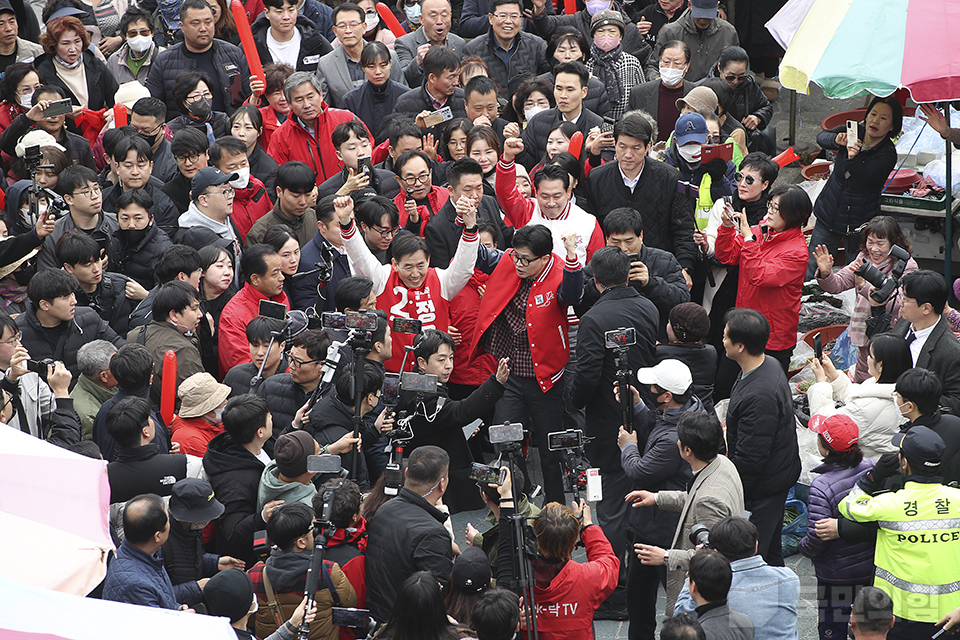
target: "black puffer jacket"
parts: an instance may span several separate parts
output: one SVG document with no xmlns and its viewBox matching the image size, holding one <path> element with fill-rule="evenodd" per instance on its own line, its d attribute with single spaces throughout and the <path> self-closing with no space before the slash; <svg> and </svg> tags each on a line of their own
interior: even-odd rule
<svg viewBox="0 0 960 640">
<path fill-rule="evenodd" d="M 367 569 L 367 606 L 374 618 L 382 623 L 387 620 L 401 585 L 414 572 L 423 570 L 430 571 L 442 585 L 446 585 L 451 572 L 453 556 L 450 536 L 442 524 L 448 517 L 419 495 L 406 488 L 401 488 L 399 495 L 382 505 L 368 524 Z"/>
<path fill-rule="evenodd" d="M 215 94 L 218 90 L 224 97 L 227 114 L 231 115 L 250 95 L 249 79 L 250 73 L 245 55 L 240 48 L 222 40 L 214 39 L 212 43 L 213 61 L 216 68 L 218 77 L 213 79 L 217 87 L 210 87 Z M 182 72 L 196 70 L 196 63 L 187 53 L 185 44 L 181 42 L 160 53 L 151 68 L 146 85 L 152 96 L 165 101 L 169 113 L 180 113 L 180 106 L 174 102 L 172 90 L 176 79 Z"/>
<path fill-rule="evenodd" d="M 462 226 L 456 224 L 456 210 L 454 201 L 451 197 L 427 224 L 424 231 L 424 238 L 430 251 L 430 261 L 431 267 L 447 269 L 455 253 L 462 235 Z M 477 210 L 477 220 L 491 223 L 496 229 L 494 240 L 497 248 L 503 250 L 508 247 L 507 236 L 512 237 L 512 227 L 505 226 L 494 197 L 483 196 Z"/>
<path fill-rule="evenodd" d="M 257 395 L 265 398 L 268 402 L 273 420 L 273 430 L 277 436 L 285 431 L 291 424 L 298 409 L 304 405 L 308 398 L 301 386 L 292 382 L 290 373 L 279 373 L 263 381 L 257 391 Z M 272 445 L 269 450 L 272 456 Z"/>
<path fill-rule="evenodd" d="M 152 493 L 165 497 L 171 495 L 174 483 L 185 478 L 187 474 L 187 456 L 182 454 L 169 454 L 162 452 L 159 446 L 154 442 L 138 447 L 117 449 L 115 460 L 107 465 L 107 471 L 111 492 L 111 503 L 125 502 L 138 495 Z M 168 482 L 172 476 L 174 482 Z"/>
<path fill-rule="evenodd" d="M 334 443 L 348 433 L 353 431 L 354 411 L 339 400 L 333 392 L 317 402 L 311 411 L 309 424 L 303 428 L 314 437 L 321 446 L 327 446 Z M 352 471 L 356 456 L 356 474 L 351 476 L 363 492 L 370 489 L 370 482 L 365 457 L 354 450 L 341 455 L 341 467 Z M 373 444 L 379 436 L 362 420 L 361 429 L 362 449 Z"/>
<path fill-rule="evenodd" d="M 624 183 L 617 162 L 609 162 L 592 170 L 588 176 L 587 183 L 590 200 L 595 204 L 596 214 L 602 226 L 604 217 L 612 210 L 621 207 L 629 207 L 641 212 L 644 220 L 644 244 L 672 253 L 683 268 L 692 270 L 698 258 L 698 251 L 693 241 L 694 221 L 692 207 L 688 199 L 678 193 L 677 186 L 680 174 L 675 168 L 647 157 L 637 185 L 632 193 Z"/>
<path fill-rule="evenodd" d="M 491 76 L 506 93 L 503 95 L 512 95 L 523 81 L 549 71 L 550 67 L 545 57 L 546 43 L 541 37 L 520 31 L 517 35 L 519 42 L 511 58 L 511 63 L 509 69 L 496 51 L 499 46 L 496 42 L 492 29 L 488 29 L 486 33 L 475 38 L 464 47 L 463 55 L 478 55 L 488 64 Z"/>
<path fill-rule="evenodd" d="M 75 292 L 78 306 L 90 307 L 96 311 L 110 326 L 118 335 L 123 336 L 127 334 L 130 316 L 137 303 L 125 295 L 125 286 L 128 278 L 121 274 L 109 272 L 103 274 L 103 278 L 96 291 L 92 293 L 88 293 L 79 288 Z"/>
<path fill-rule="evenodd" d="M 733 92 L 733 101 L 727 111 L 728 116 L 740 123 L 747 115 L 755 115 L 760 121 L 760 125 L 756 128 L 760 130 L 765 129 L 771 120 L 773 113 L 773 107 L 762 91 L 755 78 L 748 73 L 746 77 Z M 717 72 L 715 66 L 710 75 L 716 78 Z"/>
<path fill-rule="evenodd" d="M 174 519 L 170 517 L 170 531 L 167 541 L 162 547 L 162 560 L 172 583 L 178 603 L 192 605 L 203 602 L 203 594 L 196 580 L 211 577 L 217 572 L 219 556 L 215 554 L 204 553 L 202 532 L 185 529 Z"/>
<path fill-rule="evenodd" d="M 152 176 L 143 188 L 152 197 L 154 204 L 152 211 L 154 223 L 169 235 L 175 233 L 178 229 L 178 218 L 182 212 L 178 211 L 172 200 L 162 191 L 164 183 Z M 102 206 L 105 211 L 117 212 L 117 200 L 124 190 L 119 183 L 103 191 L 102 198 Z"/>
<path fill-rule="evenodd" d="M 111 271 L 122 273 L 136 281 L 149 290 L 158 284 L 154 264 L 159 253 L 172 243 L 168 235 L 154 223 L 150 227 L 144 239 L 135 246 L 129 246 L 124 241 L 124 234 L 118 230 L 113 232 L 113 240 L 110 245 L 109 267 Z"/>
<path fill-rule="evenodd" d="M 691 467 L 681 458 L 678 447 L 677 422 L 686 411 L 701 413 L 705 410 L 695 395 L 682 408 L 671 408 L 663 412 L 650 410 L 642 402 L 634 408 L 634 423 L 639 442 L 638 446 L 626 445 L 620 453 L 620 464 L 635 488 L 653 492 L 664 491 L 684 491 L 692 477 Z M 680 513 L 661 509 L 656 506 L 629 509 L 627 528 L 642 542 L 669 549 L 680 518 Z"/>
<path fill-rule="evenodd" d="M 870 149 L 862 149 L 853 159 L 849 159 L 846 146 L 840 148 L 836 142 L 836 135 L 845 131 L 845 124 L 818 134 L 817 143 L 825 149 L 837 152 L 831 175 L 816 201 L 814 209 L 818 224 L 822 224 L 835 233 L 849 233 L 879 213 L 881 191 L 897 161 L 896 147 L 888 137 Z M 862 140 L 864 136 L 864 127 L 862 123 L 858 127 L 858 136 Z"/>
<path fill-rule="evenodd" d="M 315 72 L 320 58 L 333 50 L 329 41 L 319 33 L 313 24 L 303 16 L 298 16 L 296 26 L 300 33 L 301 39 L 300 47 L 295 71 Z M 270 25 L 265 15 L 261 14 L 251 27 L 254 41 L 262 64 L 266 65 L 274 62 L 267 44 L 267 35 Z"/>
<path fill-rule="evenodd" d="M 607 96 L 606 86 L 596 77 L 591 75 L 587 85 L 588 89 L 587 95 L 583 100 L 583 107 L 594 113 L 602 118 L 609 110 L 611 105 Z M 552 87 L 555 82 L 555 76 L 553 71 L 539 75 L 537 79 L 542 79 L 548 81 Z"/>
<path fill-rule="evenodd" d="M 101 339 L 107 340 L 119 348 L 125 344 L 125 340 L 114 332 L 107 323 L 92 308 L 77 306 L 74 319 L 66 324 L 66 328 L 57 343 L 51 342 L 48 333 L 40 324 L 33 306 L 29 304 L 26 311 L 15 319 L 23 334 L 22 343 L 28 350 L 32 359 L 39 360 L 50 358 L 63 362 L 75 381 L 80 373 L 77 364 L 77 351 L 84 345 L 94 340 Z"/>
<path fill-rule="evenodd" d="M 591 23 L 592 17 L 585 8 L 571 15 L 558 14 L 554 15 L 545 14 L 534 18 L 532 22 L 537 32 L 547 43 L 560 27 L 574 26 L 579 30 L 587 43 L 592 43 Z M 645 63 L 651 51 L 651 46 L 640 34 L 636 25 L 631 21 L 626 21 L 622 41 L 622 50 L 637 57 L 641 65 Z M 619 11 L 623 17 L 623 8 L 616 6 L 620 3 L 614 3 L 613 9 Z"/>
<path fill-rule="evenodd" d="M 88 109 L 97 110 L 113 106 L 115 102 L 115 94 L 118 88 L 118 83 L 103 61 L 99 60 L 89 49 L 82 53 L 83 64 L 86 80 L 88 96 Z M 34 61 L 34 65 L 41 79 L 44 84 L 54 84 L 65 90 L 66 94 L 72 101 L 74 105 L 80 105 L 79 101 L 64 81 L 57 74 L 53 57 L 43 54 Z"/>
<path fill-rule="evenodd" d="M 95 170 L 96 166 L 91 149 L 90 142 L 81 136 L 68 131 L 63 127 L 60 131 L 57 143 L 64 147 L 68 158 L 71 164 L 83 165 Z M 12 157 L 16 157 L 16 146 L 24 134 L 32 129 L 36 129 L 36 123 L 31 120 L 24 114 L 20 114 L 12 122 L 0 135 L 0 148 Z"/>
<path fill-rule="evenodd" d="M 701 400 L 706 411 L 711 413 L 714 409 L 713 390 L 717 367 L 717 351 L 714 345 L 698 343 L 665 343 L 657 344 L 656 353 L 657 362 L 667 359 L 675 359 L 685 363 L 692 373 L 694 394 Z"/>
<path fill-rule="evenodd" d="M 221 554 L 244 560 L 251 567 L 257 560 L 253 550 L 253 539 L 255 531 L 265 528 L 265 523 L 256 507 L 259 483 L 265 465 L 255 456 L 235 441 L 229 433 L 224 432 L 213 438 L 209 443 L 203 459 L 203 466 L 217 498 L 225 507 L 224 513 L 216 522 L 216 547 Z"/>
</svg>

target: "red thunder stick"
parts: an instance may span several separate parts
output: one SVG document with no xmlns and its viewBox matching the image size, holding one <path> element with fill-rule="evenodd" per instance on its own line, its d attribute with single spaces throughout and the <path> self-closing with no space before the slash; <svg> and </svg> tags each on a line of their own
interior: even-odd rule
<svg viewBox="0 0 960 640">
<path fill-rule="evenodd" d="M 261 61 L 259 57 L 258 51 L 254 42 L 250 25 L 244 6 L 239 0 L 232 0 L 231 4 L 231 8 L 244 52 L 247 59 L 251 75 L 265 84 L 265 77 Z"/>
<path fill-rule="evenodd" d="M 378 12 L 381 18 L 387 25 L 390 30 L 397 38 L 401 37 L 407 33 L 405 29 L 401 25 L 392 11 L 387 5 L 379 1 L 376 6 Z"/>
<path fill-rule="evenodd" d="M 114 105 L 114 118 L 115 126 L 118 127 L 126 126 L 128 123 L 128 116 L 126 107 L 121 103 L 119 103 Z"/>
<path fill-rule="evenodd" d="M 164 356 L 162 371 L 161 406 L 161 417 L 166 425 L 171 425 L 174 416 L 176 391 L 177 365 L 177 359 L 174 351 L 168 350 Z"/>
<path fill-rule="evenodd" d="M 575 158 L 580 159 L 583 142 L 583 133 L 577 130 L 571 137 L 568 147 L 568 152 L 572 154 Z"/>
</svg>

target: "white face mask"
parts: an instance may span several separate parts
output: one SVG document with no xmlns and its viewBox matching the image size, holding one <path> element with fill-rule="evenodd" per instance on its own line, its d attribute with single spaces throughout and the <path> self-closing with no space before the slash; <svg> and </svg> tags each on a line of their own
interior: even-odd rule
<svg viewBox="0 0 960 640">
<path fill-rule="evenodd" d="M 134 52 L 141 53 L 149 50 L 153 43 L 153 39 L 148 36 L 127 37 L 127 44 Z"/>
<path fill-rule="evenodd" d="M 256 596 L 254 596 L 251 608 L 248 613 L 252 614 L 257 612 L 259 607 L 258 602 L 258 600 Z"/>
<path fill-rule="evenodd" d="M 404 6 L 404 12 L 408 20 L 412 24 L 420 24 L 420 18 L 422 10 L 420 4 L 417 4 L 412 6 Z"/>
<path fill-rule="evenodd" d="M 221 423 L 222 421 L 222 416 L 224 409 L 225 408 L 222 407 L 218 408 L 213 411 L 215 419 L 217 423 Z"/>
<path fill-rule="evenodd" d="M 365 32 L 368 33 L 376 29 L 379 24 L 380 20 L 379 14 L 375 13 L 366 13 L 365 16 L 365 21 L 366 27 Z"/>
<path fill-rule="evenodd" d="M 547 107 L 540 106 L 536 106 L 524 110 L 524 116 L 526 121 L 528 121 L 534 116 L 539 113 L 547 110 Z"/>
<path fill-rule="evenodd" d="M 23 107 L 28 109 L 32 107 L 32 102 L 33 94 L 25 94 L 27 95 L 19 94 L 18 97 L 18 101 Z"/>
<path fill-rule="evenodd" d="M 699 163 L 701 155 L 701 145 L 691 145 L 678 146 L 679 154 L 683 160 L 690 164 L 694 164 Z"/>
<path fill-rule="evenodd" d="M 244 167 L 233 171 L 238 175 L 237 179 L 229 181 L 229 184 L 235 189 L 243 189 L 248 186 L 250 177 L 250 167 Z"/>
<path fill-rule="evenodd" d="M 666 67 L 660 67 L 659 70 L 661 79 L 664 84 L 670 87 L 678 86 L 682 81 L 684 74 L 684 70 Z"/>
</svg>

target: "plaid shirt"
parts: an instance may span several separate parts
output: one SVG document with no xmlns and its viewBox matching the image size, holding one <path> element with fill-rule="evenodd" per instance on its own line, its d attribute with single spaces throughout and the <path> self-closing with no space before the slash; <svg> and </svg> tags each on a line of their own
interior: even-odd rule
<svg viewBox="0 0 960 640">
<path fill-rule="evenodd" d="M 487 334 L 486 345 L 487 352 L 494 356 L 497 360 L 506 357 L 510 358 L 510 367 L 513 374 L 521 377 L 534 378 L 535 374 L 526 328 L 526 306 L 533 283 L 533 279 L 523 279 L 519 289 L 501 313 L 491 325 Z"/>
</svg>

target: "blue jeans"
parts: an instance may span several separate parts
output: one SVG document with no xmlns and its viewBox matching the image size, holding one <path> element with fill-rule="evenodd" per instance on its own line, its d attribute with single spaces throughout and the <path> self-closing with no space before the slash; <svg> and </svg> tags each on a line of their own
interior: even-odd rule
<svg viewBox="0 0 960 640">
<path fill-rule="evenodd" d="M 817 266 L 814 254 L 815 248 L 821 244 L 826 246 L 832 255 L 836 256 L 841 240 L 846 251 L 846 261 L 851 263 L 858 253 L 863 233 L 852 233 L 848 234 L 836 233 L 827 228 L 825 224 L 817 221 L 810 238 L 808 269 L 806 275 L 806 281 L 816 276 Z"/>
</svg>

